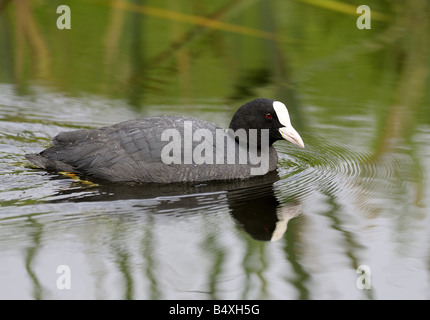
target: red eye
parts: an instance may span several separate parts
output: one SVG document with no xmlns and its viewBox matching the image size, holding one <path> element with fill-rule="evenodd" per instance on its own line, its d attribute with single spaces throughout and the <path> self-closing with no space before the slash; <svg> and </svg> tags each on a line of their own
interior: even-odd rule
<svg viewBox="0 0 430 320">
<path fill-rule="evenodd" d="M 272 117 L 273 116 L 269 113 L 268 113 L 264 116 L 268 119 L 271 119 Z"/>
</svg>

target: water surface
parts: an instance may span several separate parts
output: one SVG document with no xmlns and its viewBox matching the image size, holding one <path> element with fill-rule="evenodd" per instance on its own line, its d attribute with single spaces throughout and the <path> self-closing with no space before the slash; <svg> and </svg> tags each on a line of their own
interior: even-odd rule
<svg viewBox="0 0 430 320">
<path fill-rule="evenodd" d="M 370 6 L 376 13 L 370 30 L 357 30 L 355 23 L 357 15 L 315 5 L 310 1 L 191 1 L 186 3 L 167 1 L 71 1 L 72 30 L 57 30 L 55 8 L 51 1 L 17 2 L 0 11 L 1 68 L 0 83 L 0 299 L 429 299 L 430 168 L 429 50 L 429 20 L 412 18 L 430 13 L 427 2 L 416 0 L 397 8 L 387 3 Z M 307 145 L 303 150 L 285 141 L 276 142 L 280 164 L 275 174 L 243 182 L 160 186 L 132 184 L 91 183 L 60 174 L 48 173 L 31 166 L 23 155 L 43 150 L 58 132 L 107 125 L 126 120 L 162 114 L 199 117 L 226 129 L 235 110 L 244 102 L 262 96 L 286 102 L 293 124 Z M 71 289 L 59 289 L 57 267 L 67 265 L 71 272 Z M 358 267 L 364 265 L 371 271 L 370 289 L 357 288 Z M 197 15 L 224 22 L 219 26 L 194 20 Z M 29 28 L 36 31 L 29 36 L 22 36 Z M 179 20 L 171 12 L 184 14 Z"/>
</svg>

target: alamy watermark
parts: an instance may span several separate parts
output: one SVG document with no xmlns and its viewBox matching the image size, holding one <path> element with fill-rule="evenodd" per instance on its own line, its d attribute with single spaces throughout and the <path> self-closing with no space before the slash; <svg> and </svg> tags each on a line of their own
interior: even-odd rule
<svg viewBox="0 0 430 320">
<path fill-rule="evenodd" d="M 71 290 L 71 268 L 67 265 L 58 265 L 56 271 L 56 273 L 60 275 L 57 278 L 56 285 L 59 290 L 65 290 L 63 289 Z M 371 289 L 371 270 L 369 266 L 365 265 L 361 265 L 356 268 L 356 273 L 360 274 L 356 281 L 356 285 L 359 290 L 367 289 L 367 290 Z"/>
<path fill-rule="evenodd" d="M 356 13 L 361 13 L 361 14 L 357 19 L 356 24 L 357 28 L 361 30 L 364 29 L 371 29 L 371 10 L 369 6 L 365 5 L 361 5 L 357 7 Z"/>
<path fill-rule="evenodd" d="M 56 10 L 57 14 L 61 14 L 57 19 L 56 24 L 57 28 L 61 30 L 64 29 L 71 29 L 71 10 L 69 6 L 67 5 L 59 5 Z"/>
<path fill-rule="evenodd" d="M 57 268 L 56 273 L 61 275 L 57 278 L 56 284 L 58 289 L 62 290 L 67 289 L 71 289 L 71 270 L 69 266 L 67 265 L 59 265 Z"/>
<path fill-rule="evenodd" d="M 71 29 L 71 8 L 67 5 L 61 5 L 57 7 L 57 14 L 61 14 L 57 19 L 56 24 L 58 29 L 62 30 L 67 29 Z M 371 10 L 369 6 L 365 5 L 361 5 L 357 7 L 356 13 L 362 14 L 357 18 L 356 25 L 359 30 L 365 29 L 371 29 Z"/>
<path fill-rule="evenodd" d="M 366 289 L 371 289 L 371 270 L 369 266 L 365 265 L 360 265 L 359 267 L 358 265 L 356 272 L 360 274 L 360 276 L 358 277 L 356 282 L 357 288 L 361 290 Z"/>
<path fill-rule="evenodd" d="M 247 130 L 243 129 L 234 130 L 230 129 L 225 130 L 217 128 L 214 132 L 208 129 L 202 128 L 193 131 L 193 121 L 184 121 L 182 130 L 175 128 L 170 128 L 163 131 L 161 137 L 161 141 L 168 142 L 161 150 L 161 159 L 164 164 L 195 164 L 199 165 L 204 164 L 232 164 L 251 165 L 250 172 L 251 175 L 262 175 L 268 172 L 269 168 L 269 129 L 251 129 Z"/>
</svg>

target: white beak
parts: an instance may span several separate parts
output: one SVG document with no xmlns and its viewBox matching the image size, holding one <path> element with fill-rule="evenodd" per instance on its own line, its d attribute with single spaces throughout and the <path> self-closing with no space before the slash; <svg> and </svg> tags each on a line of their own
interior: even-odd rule
<svg viewBox="0 0 430 320">
<path fill-rule="evenodd" d="M 304 148 L 304 143 L 302 139 L 295 129 L 290 125 L 290 126 L 280 128 L 279 131 L 284 139 L 285 139 L 296 145 L 301 146 L 299 147 Z"/>
<path fill-rule="evenodd" d="M 278 101 L 273 101 L 273 107 L 281 124 L 285 126 L 281 128 L 280 127 L 279 131 L 284 139 L 285 139 L 296 145 L 301 146 L 299 147 L 304 148 L 304 144 L 302 139 L 295 129 L 292 127 L 288 111 L 286 107 L 283 103 Z"/>
</svg>

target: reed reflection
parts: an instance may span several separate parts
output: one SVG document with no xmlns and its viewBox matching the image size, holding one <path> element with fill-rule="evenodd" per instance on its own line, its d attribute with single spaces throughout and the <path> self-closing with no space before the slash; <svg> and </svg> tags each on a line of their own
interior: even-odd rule
<svg viewBox="0 0 430 320">
<path fill-rule="evenodd" d="M 58 199 L 54 198 L 48 202 L 62 202 L 66 194 L 69 202 L 132 200 L 152 200 L 148 202 L 133 202 L 132 207 L 143 206 L 148 203 L 158 212 L 190 212 L 199 212 L 199 207 L 205 207 L 211 203 L 220 205 L 220 194 L 224 195 L 230 214 L 237 225 L 254 239 L 264 241 L 275 241 L 281 239 L 287 230 L 288 221 L 301 213 L 301 205 L 298 200 L 293 199 L 286 203 L 280 203 L 275 194 L 275 183 L 279 178 L 278 173 L 274 172 L 265 176 L 242 181 L 193 184 L 144 184 L 112 183 L 102 182 L 98 184 L 79 181 L 71 184 L 79 188 L 73 187 L 61 190 Z M 64 179 L 59 177 L 52 177 L 56 179 Z"/>
<path fill-rule="evenodd" d="M 298 201 L 294 200 L 288 203 L 280 203 L 276 197 L 274 191 L 274 186 L 271 184 L 261 185 L 248 188 L 233 190 L 228 192 L 227 196 L 230 212 L 236 223 L 254 239 L 264 241 L 276 241 L 282 238 L 287 230 L 289 220 L 299 215 L 301 211 L 301 205 Z"/>
</svg>

